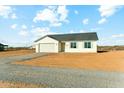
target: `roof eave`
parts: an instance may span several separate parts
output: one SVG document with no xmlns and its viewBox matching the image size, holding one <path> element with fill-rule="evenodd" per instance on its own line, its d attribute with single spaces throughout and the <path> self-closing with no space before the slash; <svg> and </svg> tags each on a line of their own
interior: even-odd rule
<svg viewBox="0 0 124 93">
<path fill-rule="evenodd" d="M 48 36 L 50 35 L 45 35 L 47 36 L 44 36 L 34 41 L 35 42 L 37 42 L 41 40 L 46 37 L 49 37 L 58 41 L 60 41 L 52 37 Z"/>
</svg>

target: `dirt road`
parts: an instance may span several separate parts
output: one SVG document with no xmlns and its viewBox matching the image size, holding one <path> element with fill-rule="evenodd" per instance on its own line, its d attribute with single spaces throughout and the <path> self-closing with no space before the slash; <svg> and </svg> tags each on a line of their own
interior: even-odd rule
<svg viewBox="0 0 124 93">
<path fill-rule="evenodd" d="M 57 68 L 43 67 L 27 66 L 11 64 L 13 62 L 18 61 L 27 60 L 38 57 L 43 56 L 44 56 L 45 58 L 46 54 L 31 54 L 29 55 L 22 56 L 18 56 L 8 57 L 0 58 L 0 80 L 5 81 L 23 82 L 25 83 L 40 84 L 49 87 L 56 87 L 60 88 L 65 87 L 74 87 L 72 88 L 79 87 L 100 87 L 124 87 L 124 73 L 122 72 L 108 72 L 104 71 L 86 70 L 77 69 Z"/>
<path fill-rule="evenodd" d="M 51 54 L 47 56 L 41 57 L 31 60 L 29 60 L 21 62 L 16 62 L 16 64 L 28 65 L 35 66 L 47 67 L 66 68 L 84 69 L 93 70 L 111 71 L 124 72 L 124 51 L 112 51 L 112 52 L 96 53 L 65 53 Z"/>
</svg>

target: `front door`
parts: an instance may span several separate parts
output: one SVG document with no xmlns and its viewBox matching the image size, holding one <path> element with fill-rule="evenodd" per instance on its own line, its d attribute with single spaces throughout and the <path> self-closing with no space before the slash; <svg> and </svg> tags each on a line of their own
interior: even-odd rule
<svg viewBox="0 0 124 93">
<path fill-rule="evenodd" d="M 65 50 L 65 43 L 62 42 L 61 45 L 61 52 L 64 52 Z"/>
</svg>

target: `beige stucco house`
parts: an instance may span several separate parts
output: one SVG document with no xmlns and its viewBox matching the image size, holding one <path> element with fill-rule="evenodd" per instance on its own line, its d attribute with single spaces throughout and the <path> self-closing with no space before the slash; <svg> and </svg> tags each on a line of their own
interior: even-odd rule
<svg viewBox="0 0 124 93">
<path fill-rule="evenodd" d="M 43 37 L 42 37 L 34 42 L 35 48 L 37 53 L 42 52 L 47 52 L 51 53 L 50 52 L 54 53 L 63 52 L 77 52 L 92 53 L 97 52 L 97 42 L 98 38 L 96 32 L 90 32 L 88 33 L 82 33 L 66 34 L 61 34 L 51 35 L 47 35 Z"/>
</svg>

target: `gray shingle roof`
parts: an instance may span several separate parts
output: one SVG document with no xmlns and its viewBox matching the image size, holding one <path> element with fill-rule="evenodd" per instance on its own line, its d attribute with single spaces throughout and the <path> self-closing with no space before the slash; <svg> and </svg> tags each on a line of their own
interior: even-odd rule
<svg viewBox="0 0 124 93">
<path fill-rule="evenodd" d="M 96 32 L 90 32 L 86 33 L 80 33 L 66 34 L 59 34 L 51 35 L 47 35 L 47 36 L 57 40 L 60 41 L 75 41 L 88 40 L 98 40 L 98 37 Z M 36 42 L 44 38 L 44 37 L 40 38 L 39 39 L 34 42 Z M 45 35 L 45 37 L 46 37 L 46 36 Z"/>
</svg>

